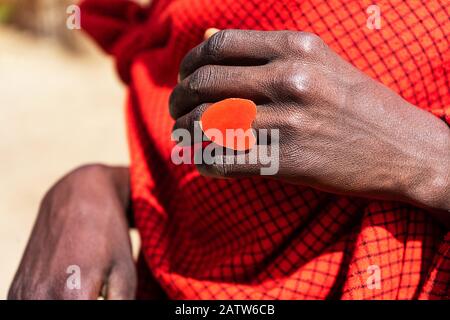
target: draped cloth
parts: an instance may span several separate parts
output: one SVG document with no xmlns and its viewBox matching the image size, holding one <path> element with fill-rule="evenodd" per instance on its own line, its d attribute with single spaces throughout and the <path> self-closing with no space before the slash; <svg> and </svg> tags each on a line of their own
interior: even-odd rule
<svg viewBox="0 0 450 320">
<path fill-rule="evenodd" d="M 81 25 L 115 61 L 120 78 L 126 83 L 128 92 L 126 107 L 128 134 L 131 158 L 131 178 L 132 198 L 136 224 L 141 235 L 144 272 L 139 279 L 139 297 L 145 297 L 153 278 L 171 299 L 448 299 L 450 294 L 450 234 L 423 209 L 399 202 L 378 201 L 333 195 L 310 188 L 259 177 L 228 180 L 214 179 L 200 176 L 193 165 L 174 165 L 170 156 L 174 143 L 169 139 L 173 123 L 168 111 L 168 98 L 177 81 L 178 65 L 188 50 L 200 43 L 207 28 L 273 30 L 283 29 L 309 31 L 318 35 L 343 58 L 414 105 L 427 110 L 450 124 L 450 34 L 450 2 L 436 0 L 422 1 L 376 1 L 381 11 L 381 29 L 371 29 L 366 26 L 369 14 L 365 11 L 373 1 L 276 0 L 153 0 L 152 5 L 142 6 L 126 0 L 85 0 L 81 5 Z"/>
</svg>

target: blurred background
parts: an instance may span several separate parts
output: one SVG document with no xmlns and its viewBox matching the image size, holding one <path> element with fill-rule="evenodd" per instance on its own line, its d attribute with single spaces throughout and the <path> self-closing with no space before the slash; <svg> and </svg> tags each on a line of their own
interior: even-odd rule
<svg viewBox="0 0 450 320">
<path fill-rule="evenodd" d="M 66 7 L 77 1 L 54 0 L 0 0 L 0 255 L 0 299 L 5 299 L 8 288 L 19 262 L 37 213 L 40 200 L 53 183 L 70 170 L 82 164 L 96 162 L 111 164 L 127 164 L 128 160 L 123 109 L 124 89 L 115 74 L 112 61 L 99 51 L 80 30 L 68 30 L 66 26 Z"/>
</svg>

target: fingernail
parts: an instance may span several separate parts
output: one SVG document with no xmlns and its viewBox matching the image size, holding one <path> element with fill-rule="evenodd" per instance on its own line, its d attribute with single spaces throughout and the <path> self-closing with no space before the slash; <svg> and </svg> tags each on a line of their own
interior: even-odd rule
<svg viewBox="0 0 450 320">
<path fill-rule="evenodd" d="M 219 31 L 220 31 L 220 29 L 214 28 L 209 28 L 205 31 L 204 38 L 205 40 L 209 38 Z"/>
</svg>

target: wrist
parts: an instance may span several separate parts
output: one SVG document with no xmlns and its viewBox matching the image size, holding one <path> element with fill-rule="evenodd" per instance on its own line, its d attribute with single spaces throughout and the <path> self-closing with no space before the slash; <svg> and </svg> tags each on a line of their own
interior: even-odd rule
<svg viewBox="0 0 450 320">
<path fill-rule="evenodd" d="M 424 181 L 421 186 L 415 190 L 412 197 L 413 201 L 423 206 L 431 209 L 444 210 L 450 212 L 450 186 L 448 176 L 446 173 L 438 169 L 433 172 L 432 174 L 433 170 L 430 170 L 430 174 Z"/>
<path fill-rule="evenodd" d="M 420 172 L 415 175 L 415 179 L 416 183 L 410 188 L 409 197 L 412 201 L 427 208 L 441 210 L 450 211 L 450 131 L 447 129 L 447 137 L 444 139 L 445 143 L 440 144 L 440 148 L 436 148 L 436 153 L 429 152 L 426 157 L 424 157 Z"/>
<path fill-rule="evenodd" d="M 82 198 L 86 202 L 93 203 L 100 206 L 103 206 L 112 201 L 126 211 L 129 205 L 130 199 L 128 168 L 124 167 L 113 167 L 100 164 L 89 164 L 77 168 L 67 175 L 62 181 L 66 188 L 68 188 L 70 193 L 76 194 L 78 198 Z M 59 184 L 54 187 L 60 190 Z"/>
<path fill-rule="evenodd" d="M 131 228 L 135 228 L 134 215 L 132 205 L 130 187 L 130 182 L 129 167 L 108 167 L 109 172 L 113 180 L 116 187 L 117 193 L 118 194 L 124 209 L 128 223 Z"/>
<path fill-rule="evenodd" d="M 115 187 L 115 189 L 122 205 L 123 205 L 124 211 L 128 209 L 130 205 L 130 189 L 129 168 L 127 167 L 105 167 L 108 171 L 111 178 Z"/>
</svg>

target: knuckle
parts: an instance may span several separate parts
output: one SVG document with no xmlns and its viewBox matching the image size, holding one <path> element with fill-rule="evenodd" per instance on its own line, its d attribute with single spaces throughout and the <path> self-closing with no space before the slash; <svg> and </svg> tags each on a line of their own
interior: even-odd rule
<svg viewBox="0 0 450 320">
<path fill-rule="evenodd" d="M 194 108 L 190 114 L 190 121 L 192 124 L 193 125 L 195 121 L 200 121 L 202 115 L 204 110 L 206 109 L 206 105 L 204 104 L 199 106 L 195 108 Z"/>
<path fill-rule="evenodd" d="M 188 81 L 186 85 L 187 86 L 187 90 L 192 94 L 194 94 L 198 95 L 209 86 L 212 80 L 213 74 L 213 72 L 212 67 L 208 66 L 203 66 L 197 70 L 190 76 Z"/>
<path fill-rule="evenodd" d="M 289 31 L 285 31 L 285 35 L 284 33 L 286 43 L 289 49 L 290 48 L 294 48 L 300 47 L 301 41 L 301 32 Z"/>
<path fill-rule="evenodd" d="M 214 57 L 220 54 L 220 53 L 223 49 L 228 41 L 228 40 L 230 36 L 230 31 L 228 30 L 221 30 L 208 39 L 205 45 L 205 53 L 206 55 Z"/>
<path fill-rule="evenodd" d="M 312 79 L 309 72 L 304 67 L 294 64 L 290 65 L 288 69 L 284 71 L 277 81 L 284 89 L 284 92 L 291 96 L 297 97 L 299 95 L 305 95 L 309 93 L 311 89 Z"/>
<path fill-rule="evenodd" d="M 317 52 L 323 47 L 323 43 L 322 39 L 318 36 L 312 33 L 306 32 L 290 32 L 287 37 L 288 45 L 289 47 L 304 54 L 312 54 Z"/>
<path fill-rule="evenodd" d="M 312 84 L 311 83 L 312 81 L 310 76 L 306 73 L 301 74 L 297 73 L 289 79 L 288 89 L 291 90 L 292 93 L 296 94 L 305 95 L 310 93 L 311 91 Z"/>
<path fill-rule="evenodd" d="M 190 112 L 184 116 L 177 119 L 174 125 L 173 130 L 183 129 L 187 129 L 188 130 L 196 128 L 196 122 L 200 121 L 202 115 L 204 110 L 205 110 L 207 105 L 203 104 L 195 108 Z"/>
<path fill-rule="evenodd" d="M 301 47 L 305 53 L 314 53 L 318 51 L 323 46 L 323 42 L 321 38 L 316 35 L 312 33 L 302 33 L 301 38 Z"/>
</svg>

